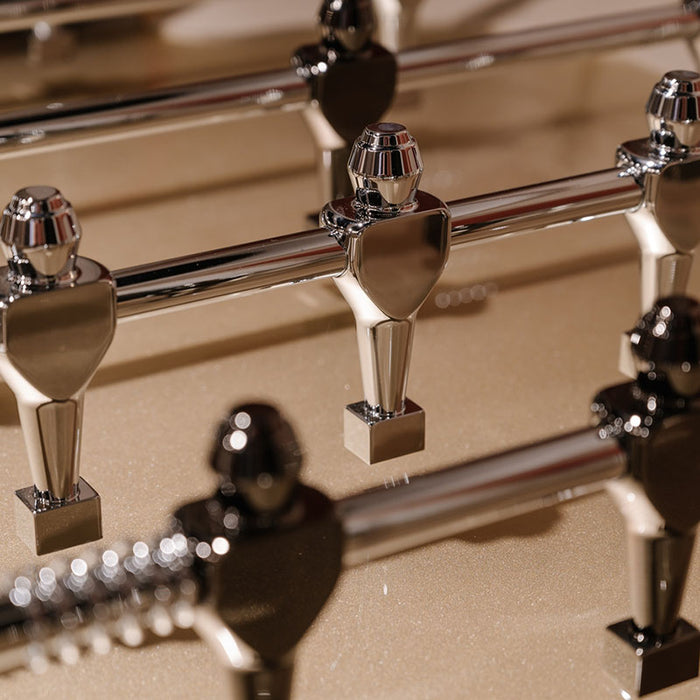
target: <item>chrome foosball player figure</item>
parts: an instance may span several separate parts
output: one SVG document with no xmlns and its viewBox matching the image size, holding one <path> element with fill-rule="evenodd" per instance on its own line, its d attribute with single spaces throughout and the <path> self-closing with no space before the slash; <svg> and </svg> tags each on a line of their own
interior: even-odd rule
<svg viewBox="0 0 700 700">
<path fill-rule="evenodd" d="M 109 271 L 97 262 L 77 255 L 81 229 L 70 203 L 54 187 L 34 186 L 19 190 L 4 211 L 0 228 L 0 242 L 7 258 L 7 267 L 0 270 L 0 319 L 2 326 L 0 349 L 0 375 L 15 393 L 34 485 L 16 491 L 17 534 L 39 555 L 101 538 L 101 511 L 99 494 L 80 476 L 79 467 L 84 396 L 87 387 L 112 340 L 116 325 L 116 286 Z"/>
<path fill-rule="evenodd" d="M 175 514 L 178 530 L 197 541 L 195 567 L 202 602 L 209 604 L 240 641 L 252 649 L 258 658 L 251 669 L 240 669 L 233 673 L 234 697 L 247 698 L 267 697 L 284 698 L 290 695 L 295 647 L 330 596 L 341 570 L 342 534 L 332 501 L 316 490 L 299 483 L 298 478 L 301 465 L 300 449 L 290 425 L 271 406 L 251 404 L 236 408 L 220 427 L 210 463 L 221 477 L 221 487 L 212 498 L 186 505 Z"/>
<path fill-rule="evenodd" d="M 626 218 L 639 244 L 641 255 L 641 311 L 647 312 L 658 298 L 685 293 L 695 250 L 700 239 L 697 197 L 700 177 L 700 73 L 676 69 L 666 73 L 652 90 L 645 109 L 650 137 L 626 142 L 618 148 L 617 161 L 644 189 L 642 205 L 626 212 Z"/>
<path fill-rule="evenodd" d="M 443 201 L 417 188 L 424 168 L 415 140 L 404 126 L 396 123 L 375 123 L 366 127 L 355 143 L 347 165 L 355 192 L 354 196 L 329 202 L 321 212 L 321 222 L 344 248 L 347 260 L 346 269 L 334 281 L 352 309 L 355 317 L 364 395 L 364 400 L 348 405 L 344 414 L 345 447 L 369 464 L 423 450 L 425 440 L 425 414 L 421 407 L 407 398 L 406 393 L 416 314 L 439 279 L 447 263 L 450 241 L 450 213 Z"/>
<path fill-rule="evenodd" d="M 343 538 L 332 500 L 299 482 L 300 450 L 291 427 L 273 407 L 249 403 L 234 410 L 218 432 L 210 463 L 221 476 L 220 486 L 210 498 L 185 505 L 176 512 L 171 531 L 150 545 L 142 541 L 46 566 L 30 576 L 22 575 L 10 579 L 0 602 L 0 671 L 24 664 L 40 672 L 51 659 L 74 664 L 84 649 L 106 654 L 113 638 L 128 646 L 142 645 L 148 632 L 164 638 L 178 628 L 194 628 L 230 672 L 234 697 L 243 700 L 264 697 L 281 700 L 290 696 L 295 648 L 329 597 L 340 573 Z"/>
<path fill-rule="evenodd" d="M 368 0 L 323 0 L 319 12 L 319 25 L 322 35 L 319 43 L 300 47 L 292 58 L 292 65 L 300 77 L 307 81 L 311 89 L 311 103 L 303 112 L 319 150 L 319 169 L 323 202 L 351 195 L 352 189 L 346 167 L 353 142 L 359 137 L 365 125 L 380 119 L 389 108 L 394 98 L 397 79 L 397 65 L 395 55 L 372 40 L 374 21 L 372 3 Z"/>
<path fill-rule="evenodd" d="M 598 419 L 600 436 L 617 438 L 627 454 L 628 472 L 626 476 L 609 482 L 608 489 L 626 520 L 632 609 L 632 617 L 610 626 L 607 639 L 606 663 L 627 691 L 643 695 L 697 676 L 700 656 L 700 632 L 679 615 L 700 512 L 700 404 L 700 304 L 685 297 L 670 297 L 658 301 L 652 310 L 643 316 L 628 336 L 638 373 L 637 380 L 605 389 L 594 399 L 593 410 Z"/>
</svg>

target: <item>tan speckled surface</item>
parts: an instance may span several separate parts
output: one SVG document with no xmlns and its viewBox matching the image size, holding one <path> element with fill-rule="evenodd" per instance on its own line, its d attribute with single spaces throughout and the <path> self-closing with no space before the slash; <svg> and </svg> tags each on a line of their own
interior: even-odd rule
<svg viewBox="0 0 700 700">
<path fill-rule="evenodd" d="M 252 397 L 273 401 L 286 409 L 307 449 L 306 480 L 337 497 L 406 473 L 410 475 L 557 433 L 586 423 L 589 398 L 603 385 L 621 380 L 616 368 L 619 333 L 636 320 L 637 274 L 632 237 L 619 217 L 483 245 L 455 254 L 436 294 L 487 282 L 498 292 L 485 301 L 442 310 L 431 296 L 420 315 L 408 394 L 427 411 L 427 451 L 369 468 L 342 449 L 342 406 L 361 397 L 352 318 L 331 283 L 320 282 L 123 324 L 87 396 L 82 473 L 102 494 L 106 542 L 156 533 L 176 504 L 207 493 L 213 483 L 204 465 L 213 425 L 233 402 Z M 378 698 L 384 700 L 439 698 L 620 698 L 614 683 L 600 668 L 603 628 L 628 614 L 621 520 L 604 494 L 519 519 L 345 573 L 333 598 L 299 650 L 296 698 Z M 84 253 L 113 268 L 306 228 L 304 215 L 317 205 L 310 140 L 296 114 L 194 131 L 9 161 L 0 175 L 2 198 L 28 182 L 48 181 L 61 187 L 83 214 Z M 421 144 L 426 166 L 423 186 L 446 200 L 610 166 L 618 142 L 645 134 L 643 106 L 652 84 L 665 70 L 692 66 L 685 45 L 674 43 L 583 58 L 542 62 L 486 72 L 455 86 L 402 98 L 390 117 L 406 122 Z M 75 697 L 87 700 L 108 697 L 226 698 L 225 678 L 201 642 L 180 639 L 137 650 L 118 648 L 106 657 L 87 657 L 72 669 L 53 665 L 43 678 L 20 670 L 0 679 L 1 697 Z M 28 471 L 12 395 L 0 385 L 0 512 L 10 514 L 13 490 L 28 483 Z M 478 29 L 497 30 L 639 6 L 635 1 L 579 3 L 541 0 L 520 5 Z M 15 538 L 10 524 L 0 544 L 3 569 L 15 569 L 35 560 Z M 700 623 L 700 570 L 694 566 L 683 614 Z M 658 695 L 679 700 L 700 694 L 698 681 Z M 453 11 L 457 0 L 432 0 L 431 7 Z M 489 2 L 461 3 L 482 10 Z M 700 276 L 696 272 L 692 288 L 700 293 Z"/>
</svg>

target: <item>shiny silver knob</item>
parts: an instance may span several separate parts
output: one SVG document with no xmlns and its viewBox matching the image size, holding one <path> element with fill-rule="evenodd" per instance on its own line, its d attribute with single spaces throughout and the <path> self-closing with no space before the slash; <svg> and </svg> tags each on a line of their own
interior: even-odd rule
<svg viewBox="0 0 700 700">
<path fill-rule="evenodd" d="M 23 285 L 37 283 L 44 285 L 59 277 L 66 275 L 73 270 L 81 231 L 76 215 L 71 205 L 55 187 L 33 186 L 19 190 L 12 198 L 4 212 L 0 226 L 0 240 L 11 270 Z"/>
<path fill-rule="evenodd" d="M 700 141 L 700 74 L 692 71 L 677 70 L 666 73 L 660 81 L 654 86 L 646 107 L 647 118 L 650 129 L 655 133 L 670 132 L 675 136 L 677 147 L 694 148 Z"/>
<path fill-rule="evenodd" d="M 393 216 L 404 211 L 410 211 L 414 206 L 416 192 L 424 168 L 419 150 L 415 140 L 403 125 L 394 123 L 377 123 L 367 126 L 354 144 L 348 164 L 349 175 L 355 191 L 355 198 L 359 206 L 372 216 Z"/>
<path fill-rule="evenodd" d="M 371 0 L 324 0 L 319 12 L 319 22 L 324 39 L 332 43 L 339 44 L 339 48 L 351 51 L 358 51 L 365 47 L 370 40 L 374 29 L 374 19 Z"/>
</svg>

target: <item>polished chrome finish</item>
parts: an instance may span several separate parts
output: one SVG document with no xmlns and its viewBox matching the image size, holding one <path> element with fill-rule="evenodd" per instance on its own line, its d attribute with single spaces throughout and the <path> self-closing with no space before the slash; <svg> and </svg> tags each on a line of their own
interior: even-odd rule
<svg viewBox="0 0 700 700">
<path fill-rule="evenodd" d="M 620 167 L 536 185 L 455 201 L 449 204 L 452 220 L 451 246 L 456 248 L 483 240 L 619 213 L 630 213 L 633 226 L 640 230 L 643 252 L 648 248 L 653 260 L 663 260 L 662 268 L 645 264 L 642 287 L 645 303 L 656 294 L 657 287 L 664 291 L 681 287 L 687 275 L 689 259 L 687 253 L 671 253 L 666 237 L 658 231 L 657 218 L 673 238 L 678 250 L 689 251 L 695 246 L 697 223 L 700 218 L 695 212 L 695 204 L 700 198 L 693 196 L 698 169 L 696 158 L 690 154 L 680 161 L 667 164 L 649 185 L 645 180 L 647 169 L 650 173 L 656 163 L 647 140 L 625 144 L 627 154 L 636 143 L 638 154 L 636 158 L 621 158 Z M 114 273 L 118 287 L 119 317 L 138 315 L 166 309 L 180 304 L 253 291 L 342 273 L 345 266 L 342 247 L 328 238 L 323 230 L 314 230 L 293 235 L 121 270 Z M 682 207 L 675 205 L 679 198 L 684 202 Z M 652 212 L 644 202 L 655 205 Z"/>
<path fill-rule="evenodd" d="M 119 319 L 175 309 L 180 305 L 254 293 L 275 287 L 339 275 L 346 267 L 345 249 L 323 228 L 113 271 L 117 291 Z M 448 203 L 452 223 L 451 248 L 461 248 L 488 239 L 536 230 L 624 212 L 639 206 L 643 197 L 643 188 L 621 168 L 603 171 L 455 201 Z"/>
<path fill-rule="evenodd" d="M 402 454 L 408 454 L 423 450 L 425 446 L 425 414 L 422 408 L 407 398 L 404 401 L 404 410 L 400 414 L 379 418 L 368 408 L 368 404 L 364 401 L 348 405 L 344 413 L 344 435 L 345 447 L 369 464 L 387 460 Z"/>
<path fill-rule="evenodd" d="M 695 538 L 695 528 L 681 532 L 674 532 L 652 504 L 638 480 L 632 477 L 626 477 L 609 483 L 607 488 L 624 517 L 626 522 L 632 610 L 632 618 L 639 629 L 651 629 L 658 636 L 670 635 L 677 623 Z"/>
<path fill-rule="evenodd" d="M 266 240 L 118 270 L 112 274 L 117 288 L 118 314 L 120 318 L 131 317 L 167 310 L 182 304 L 193 303 L 246 294 L 286 285 L 332 276 L 341 273 L 345 264 L 345 254 L 341 245 L 323 228 Z"/>
<path fill-rule="evenodd" d="M 636 368 L 636 380 L 603 389 L 592 402 L 592 410 L 598 421 L 599 435 L 618 439 L 628 455 L 628 472 L 624 477 L 610 482 L 607 487 L 626 522 L 632 618 L 610 627 L 617 650 L 613 657 L 627 684 L 632 677 L 634 692 L 650 692 L 697 675 L 700 658 L 700 633 L 680 620 L 680 610 L 700 515 L 700 464 L 698 460 L 698 443 L 700 383 L 700 304 L 686 297 L 677 296 L 659 299 L 627 335 Z M 661 674 L 655 668 L 662 658 L 670 669 Z"/>
<path fill-rule="evenodd" d="M 229 671 L 229 676 L 231 697 L 237 700 L 257 700 L 263 696 L 283 700 L 288 700 L 291 696 L 292 679 L 295 655 L 293 651 L 273 665 L 264 663 L 258 654 L 233 632 L 209 606 L 197 606 L 194 611 L 193 629 L 215 655 L 221 667 Z"/>
<path fill-rule="evenodd" d="M 319 21 L 322 37 L 319 43 L 300 47 L 292 57 L 292 63 L 299 75 L 309 82 L 311 93 L 311 101 L 303 113 L 317 146 L 320 178 L 322 190 L 322 202 L 326 202 L 351 195 L 353 190 L 345 168 L 350 152 L 350 146 L 360 134 L 367 123 L 379 120 L 390 106 L 394 96 L 396 81 L 396 59 L 386 48 L 371 41 L 374 24 L 371 0 L 324 0 L 319 13 Z"/>
<path fill-rule="evenodd" d="M 232 675 L 237 698 L 286 698 L 290 695 L 295 649 L 330 596 L 341 572 L 342 530 L 330 498 L 299 481 L 303 455 L 291 426 L 274 407 L 252 402 L 234 407 L 217 429 L 209 462 L 219 478 L 218 488 L 206 498 L 185 504 L 174 512 L 173 527 L 186 536 L 199 560 L 194 572 L 203 585 L 201 603 L 209 606 L 229 631 L 212 621 L 213 628 L 224 634 L 223 640 L 209 630 L 205 632 Z"/>
<path fill-rule="evenodd" d="M 241 477 L 254 477 L 255 471 L 245 453 L 244 441 L 225 440 L 238 428 L 254 441 L 260 438 L 253 409 L 237 408 L 219 430 L 212 463 L 222 478 L 220 490 L 213 498 L 188 504 L 176 513 L 177 531 L 149 544 L 143 541 L 83 555 L 7 579 L 0 601 L 0 673 L 29 664 L 40 655 L 43 665 L 52 659 L 62 660 L 61 644 L 72 643 L 75 653 L 92 650 L 107 652 L 113 640 L 132 647 L 144 642 L 147 629 L 164 638 L 178 628 L 192 628 L 206 641 L 244 698 L 260 697 L 251 691 L 288 686 L 295 649 L 288 650 L 272 665 L 245 637 L 266 645 L 276 645 L 275 635 L 252 635 L 253 628 L 278 629 L 267 616 L 280 614 L 305 627 L 310 620 L 298 607 L 284 603 L 298 593 L 305 602 L 316 586 L 316 579 L 328 579 L 329 593 L 340 569 L 340 548 L 344 546 L 343 565 L 350 567 L 448 537 L 480 525 L 578 497 L 599 489 L 603 480 L 616 477 L 624 470 L 624 456 L 614 440 L 600 440 L 594 430 L 585 429 L 512 451 L 413 478 L 396 487 L 379 489 L 344 498 L 335 504 L 301 483 L 294 498 L 305 500 L 305 507 L 282 511 L 280 515 L 257 521 L 256 516 L 237 509 L 238 516 L 249 518 L 244 527 L 225 528 L 216 512 L 238 502 L 238 491 L 229 487 Z M 240 596 L 239 585 L 261 601 L 258 607 L 231 605 Z M 301 575 L 304 586 L 292 586 L 280 567 L 291 567 Z M 265 586 L 249 585 L 250 576 L 265 576 L 270 564 L 279 578 L 265 578 Z M 285 436 L 279 456 L 297 454 Z M 278 550 L 304 552 L 304 556 L 269 556 Z M 281 585 L 285 595 L 275 593 L 264 606 L 262 600 Z M 250 422 L 236 419 L 243 411 L 252 417 Z M 281 529 L 274 528 L 274 517 L 280 517 Z M 261 613 L 251 619 L 250 609 Z M 279 636 L 289 635 L 286 626 Z"/>
<path fill-rule="evenodd" d="M 629 142 L 622 145 L 618 151 L 618 166 L 626 168 L 644 188 L 644 199 L 640 207 L 625 214 L 641 248 L 642 311 L 648 310 L 659 297 L 683 293 L 687 286 L 694 250 L 700 240 L 700 204 L 700 153 L 697 148 L 700 137 L 700 74 L 688 71 L 671 71 L 663 76 L 653 89 L 647 105 L 647 116 L 651 134 L 649 139 Z"/>
<path fill-rule="evenodd" d="M 604 662 L 607 669 L 622 685 L 621 697 L 643 696 L 694 678 L 698 676 L 698 660 L 700 656 L 700 631 L 681 617 L 674 631 L 661 640 L 640 633 L 631 619 L 624 620 L 607 628 L 604 651 Z"/>
<path fill-rule="evenodd" d="M 452 247 L 456 248 L 487 239 L 540 229 L 563 225 L 628 211 L 637 208 L 642 202 L 643 188 L 622 169 L 609 169 L 588 174 L 451 202 L 449 203 L 452 219 Z"/>
<path fill-rule="evenodd" d="M 670 71 L 653 88 L 646 109 L 651 137 L 621 144 L 617 154 L 618 166 L 627 170 L 644 189 L 643 201 L 639 207 L 625 212 L 627 220 L 638 242 L 641 253 L 641 306 L 643 313 L 651 308 L 658 298 L 684 293 L 687 287 L 695 249 L 700 241 L 700 153 L 697 143 L 700 138 L 700 74 L 688 71 Z M 629 356 L 629 344 L 624 336 L 621 340 L 619 366 L 621 371 L 632 377 L 636 376 L 633 359 Z"/>
<path fill-rule="evenodd" d="M 628 341 L 635 364 L 635 376 L 645 375 L 651 372 L 662 376 L 667 392 L 672 392 L 674 397 L 686 401 L 693 401 L 700 393 L 700 307 L 694 299 L 682 296 L 659 299 L 652 309 L 640 319 L 632 330 L 627 333 Z M 667 420 L 669 433 L 672 419 L 668 416 Z M 667 480 L 673 472 L 667 471 Z"/>
<path fill-rule="evenodd" d="M 620 476 L 626 469 L 625 454 L 613 440 L 600 440 L 593 429 L 582 429 L 549 440 L 405 480 L 341 499 L 337 504 L 337 512 L 343 523 L 346 540 L 343 562 L 347 566 L 354 566 L 457 535 L 465 531 L 600 490 L 606 480 Z"/>
<path fill-rule="evenodd" d="M 5 33 L 33 29 L 37 23 L 42 22 L 53 26 L 109 19 L 128 16 L 165 12 L 175 10 L 190 5 L 200 0 L 6 0 L 0 4 L 0 33 Z"/>
<path fill-rule="evenodd" d="M 513 61 L 561 55 L 578 52 L 618 48 L 636 44 L 683 38 L 694 38 L 700 30 L 700 17 L 692 8 L 663 7 L 557 25 L 498 35 L 470 38 L 453 42 L 417 48 L 402 52 L 397 57 L 399 68 L 399 89 L 415 89 L 458 79 L 468 73 Z"/>
<path fill-rule="evenodd" d="M 0 280 L 2 299 L 3 344 L 0 350 L 0 371 L 17 398 L 35 486 L 42 492 L 50 492 L 56 500 L 69 500 L 78 478 L 82 407 L 85 390 L 111 341 L 115 325 L 114 287 L 107 271 L 95 262 L 82 258 L 76 258 L 76 280 L 62 280 L 49 289 L 22 293 L 5 280 Z"/>
<path fill-rule="evenodd" d="M 15 510 L 16 527 L 18 536 L 28 547 L 38 555 L 46 554 L 100 539 L 102 535 L 101 510 L 100 496 L 84 479 L 79 478 L 71 498 L 61 503 L 52 502 L 32 486 L 16 491 Z"/>
<path fill-rule="evenodd" d="M 0 238 L 8 257 L 8 267 L 0 272 L 0 312 L 2 316 L 2 343 L 0 347 L 0 372 L 16 397 L 33 479 L 34 486 L 17 493 L 28 513 L 20 525 L 26 539 L 36 543 L 38 552 L 50 551 L 56 542 L 78 544 L 100 536 L 99 498 L 86 483 L 82 492 L 79 483 L 79 463 L 83 405 L 85 390 L 112 340 L 116 323 L 116 297 L 114 283 L 108 271 L 96 262 L 76 255 L 81 229 L 70 205 L 56 189 L 49 187 L 30 187 L 19 191 L 5 210 L 0 228 Z"/>
<path fill-rule="evenodd" d="M 198 124 L 258 115 L 274 109 L 302 109 L 309 100 L 310 91 L 305 81 L 292 68 L 277 71 L 191 84 L 119 97 L 105 101 L 65 103 L 59 109 L 52 105 L 39 110 L 8 112 L 0 117 L 0 157 L 10 157 L 17 152 L 39 151 L 66 146 L 83 139 L 107 140 L 113 137 L 122 138 L 125 131 L 139 134 L 165 130 L 164 122 L 179 120 Z"/>
<path fill-rule="evenodd" d="M 221 423 L 215 437 L 209 462 L 222 484 L 236 487 L 228 490 L 236 494 L 235 503 L 239 510 L 242 505 L 245 511 L 261 515 L 271 523 L 280 512 L 285 510 L 296 494 L 302 462 L 301 450 L 291 425 L 283 418 L 278 410 L 266 404 L 250 403 L 236 406 Z M 190 517 L 198 529 L 208 523 L 207 515 L 201 517 Z M 199 501 L 194 510 L 199 516 L 208 512 Z M 183 528 L 188 531 L 186 522 L 189 518 L 183 518 Z M 245 516 L 241 515 L 236 522 L 240 522 Z M 187 511 L 192 514 L 193 507 Z"/>
<path fill-rule="evenodd" d="M 415 195 L 423 170 L 423 163 L 415 140 L 402 125 L 393 123 L 383 123 L 367 126 L 354 144 L 347 166 L 354 192 L 356 205 L 361 208 L 366 215 L 386 218 L 415 208 Z"/>
<path fill-rule="evenodd" d="M 130 647 L 144 643 L 148 629 L 160 638 L 170 636 L 176 628 L 193 628 L 204 639 L 231 676 L 236 698 L 288 698 L 291 692 L 295 649 L 331 594 L 342 569 L 342 529 L 330 498 L 298 481 L 303 456 L 291 425 L 270 405 L 251 403 L 236 406 L 217 429 L 209 463 L 219 477 L 219 485 L 207 498 L 184 504 L 173 513 L 169 533 L 150 544 L 141 541 L 77 558 L 6 579 L 0 595 L 0 672 L 24 663 L 31 666 L 31 653 L 40 650 L 44 657 L 64 660 L 56 647 L 69 642 L 75 659 L 99 637 L 102 654 L 117 640 Z"/>
<path fill-rule="evenodd" d="M 76 662 L 82 652 L 108 653 L 115 641 L 129 647 L 140 646 L 150 633 L 158 637 L 168 637 L 177 629 L 190 629 L 194 625 L 199 586 L 191 567 L 197 555 L 183 534 L 163 537 L 151 544 L 141 541 L 108 549 L 103 552 L 89 551 L 67 561 L 56 561 L 6 581 L 0 603 L 0 671 L 6 672 L 23 665 L 38 670 L 36 661 L 39 656 L 44 667 L 50 660 L 67 661 L 64 651 L 70 645 L 72 663 Z"/>
<path fill-rule="evenodd" d="M 626 212 L 626 218 L 639 244 L 641 255 L 641 307 L 643 311 L 648 310 L 659 297 L 683 293 L 687 286 L 695 248 L 700 240 L 700 226 L 697 216 L 700 211 L 698 196 L 700 192 L 700 156 L 690 156 L 682 160 L 669 163 L 656 172 L 649 171 L 644 174 L 645 199 L 642 206 L 635 210 Z"/>
<path fill-rule="evenodd" d="M 323 38 L 331 42 L 339 44 L 342 48 L 353 52 L 361 50 L 371 40 L 374 27 L 374 20 L 372 4 L 371 0 L 323 0 L 319 13 L 319 25 Z"/>
<path fill-rule="evenodd" d="M 665 74 L 653 89 L 646 107 L 646 112 L 650 130 L 654 132 L 671 131 L 676 138 L 678 147 L 688 149 L 696 147 L 700 140 L 700 74 L 690 71 L 672 71 Z"/>
<path fill-rule="evenodd" d="M 4 212 L 0 227 L 0 241 L 16 284 L 29 287 L 33 285 L 49 286 L 58 276 L 72 276 L 81 230 L 74 211 L 58 190 L 52 187 L 35 187 L 21 189 L 12 198 Z"/>
<path fill-rule="evenodd" d="M 345 446 L 369 463 L 422 449 L 425 441 L 416 433 L 422 430 L 423 412 L 414 403 L 406 420 L 401 420 L 406 410 L 406 390 L 415 319 L 419 309 L 437 282 L 446 264 L 449 247 L 450 224 L 448 207 L 435 197 L 417 189 L 422 171 L 422 162 L 414 140 L 403 126 L 391 122 L 368 125 L 354 146 L 348 165 L 356 196 L 331 202 L 321 212 L 321 221 L 343 246 L 347 255 L 347 268 L 334 281 L 355 314 L 365 405 L 352 404 L 346 408 Z"/>
<path fill-rule="evenodd" d="M 63 147 L 79 140 L 100 140 L 135 132 L 158 131 L 168 128 L 167 122 L 178 119 L 204 123 L 212 119 L 234 119 L 276 109 L 303 109 L 311 103 L 311 90 L 304 78 L 291 68 L 128 95 L 114 100 L 67 103 L 61 108 L 49 107 L 40 110 L 22 111 L 6 114 L 0 119 L 0 158 L 10 156 L 17 150 L 38 150 Z M 397 55 L 399 70 L 398 90 L 407 90 L 433 85 L 440 80 L 452 81 L 472 72 L 506 61 L 562 54 L 575 51 L 618 47 L 638 43 L 695 37 L 700 29 L 700 17 L 693 11 L 669 7 L 656 10 L 647 10 L 534 30 L 464 40 L 404 51 Z M 319 129 L 318 136 L 326 140 L 329 151 L 342 146 L 336 134 Z"/>
<path fill-rule="evenodd" d="M 605 664 L 626 692 L 644 695 L 698 676 L 698 664 L 700 660 L 700 632 L 679 615 L 696 535 L 696 526 L 677 531 L 659 512 L 648 496 L 645 485 L 632 475 L 608 482 L 607 488 L 625 519 L 626 526 L 632 617 L 609 626 L 605 646 Z M 668 489 L 677 488 L 671 479 Z M 676 440 L 684 438 L 683 433 L 675 435 Z M 689 496 L 696 499 L 696 494 L 690 491 Z"/>
</svg>

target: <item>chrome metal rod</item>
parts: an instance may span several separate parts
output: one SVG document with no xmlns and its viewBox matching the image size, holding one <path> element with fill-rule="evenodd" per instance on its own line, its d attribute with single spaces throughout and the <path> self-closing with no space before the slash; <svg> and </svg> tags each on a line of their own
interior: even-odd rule
<svg viewBox="0 0 700 700">
<path fill-rule="evenodd" d="M 308 84 L 291 69 L 276 71 L 185 85 L 117 98 L 103 102 L 64 103 L 60 106 L 52 105 L 40 110 L 10 112 L 0 118 L 0 159 L 30 150 L 41 151 L 75 141 L 106 140 L 116 129 L 120 138 L 124 129 L 136 129 L 140 132 L 163 129 L 163 123 L 172 120 L 188 120 L 195 123 L 249 116 L 271 110 L 285 108 L 301 108 L 308 102 L 310 93 Z"/>
<path fill-rule="evenodd" d="M 201 0 L 0 0 L 0 33 L 4 33 L 32 29 L 38 22 L 45 22 L 54 25 L 59 25 L 162 12 L 172 10 L 192 4 Z"/>
<path fill-rule="evenodd" d="M 289 68 L 276 71 L 179 86 L 175 88 L 124 96 L 106 101 L 54 104 L 38 110 L 11 112 L 0 118 L 0 157 L 9 157 L 20 151 L 63 147 L 76 140 L 105 139 L 117 129 L 120 137 L 138 128 L 149 131 L 166 129 L 166 123 L 175 119 L 203 122 L 216 115 L 218 119 L 243 117 L 274 109 L 301 109 L 310 101 L 310 91 L 306 83 Z M 567 53 L 584 49 L 611 48 L 634 43 L 693 37 L 700 31 L 700 17 L 689 10 L 665 8 L 611 16 L 541 29 L 469 39 L 405 51 L 399 54 L 399 89 L 413 89 L 427 83 L 433 86 L 438 78 L 452 80 L 466 73 L 508 60 Z M 94 5 L 106 5 L 95 0 Z M 129 4 L 124 0 L 117 5 Z"/>
<path fill-rule="evenodd" d="M 335 506 L 346 536 L 344 566 L 351 567 L 454 536 L 469 530 L 600 490 L 607 480 L 620 476 L 626 470 L 626 457 L 615 440 L 600 440 L 595 429 L 586 428 L 556 438 L 431 473 L 341 499 Z"/>
<path fill-rule="evenodd" d="M 340 274 L 345 264 L 345 251 L 324 228 L 295 234 L 119 270 L 114 273 L 117 286 L 118 314 L 120 318 L 162 311 L 177 305 L 255 292 L 275 287 Z"/>
<path fill-rule="evenodd" d="M 637 11 L 504 34 L 471 38 L 439 45 L 426 46 L 402 52 L 398 56 L 400 88 L 415 88 L 434 84 L 438 81 L 451 81 L 467 73 L 510 61 L 568 54 L 586 50 L 619 48 L 631 45 L 683 38 L 694 38 L 700 31 L 700 17 L 691 9 L 672 7 Z"/>
<path fill-rule="evenodd" d="M 449 206 L 452 214 L 452 247 L 456 248 L 490 238 L 510 235 L 530 230 L 547 228 L 634 210 L 642 203 L 643 191 L 632 176 L 627 176 L 623 170 L 614 168 L 588 174 L 451 202 Z"/>
<path fill-rule="evenodd" d="M 345 252 L 324 228 L 309 231 L 118 270 L 114 274 L 117 286 L 118 314 L 121 318 L 168 310 L 182 304 L 256 292 L 271 288 L 340 274 L 345 268 Z M 632 177 L 623 177 L 620 170 L 613 169 L 453 202 L 449 204 L 453 219 L 452 246 L 460 247 L 486 239 L 558 225 L 630 210 L 639 205 L 643 193 Z"/>
</svg>

